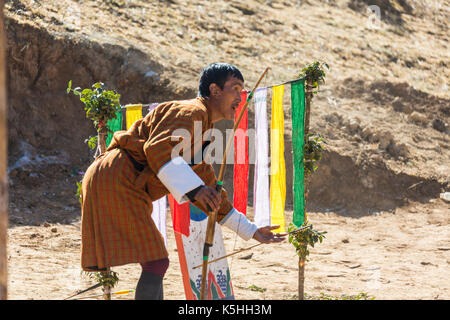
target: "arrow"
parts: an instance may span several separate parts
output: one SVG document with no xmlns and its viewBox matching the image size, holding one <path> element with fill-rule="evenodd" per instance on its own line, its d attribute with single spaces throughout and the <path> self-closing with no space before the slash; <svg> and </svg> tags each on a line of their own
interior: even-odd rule
<svg viewBox="0 0 450 320">
<path fill-rule="evenodd" d="M 223 259 L 228 257 L 254 248 L 258 246 L 263 244 L 264 243 L 259 243 L 252 246 L 245 248 L 239 250 L 224 256 L 218 258 L 207 262 L 207 264 L 209 264 Z M 289 232 L 286 234 L 289 235 L 298 232 L 311 227 L 310 223 L 309 225 L 303 226 Z M 192 268 L 192 269 L 196 269 L 202 266 L 203 264 L 202 265 L 198 265 Z"/>
<path fill-rule="evenodd" d="M 135 290 L 134 289 L 130 289 L 128 290 L 124 290 L 111 293 L 111 295 L 123 295 L 135 292 Z M 76 299 L 71 299 L 74 300 L 78 300 L 91 298 L 103 296 L 105 294 L 97 294 L 99 295 L 94 295 L 83 297 Z"/>
<path fill-rule="evenodd" d="M 78 291 L 74 294 L 64 299 L 65 300 L 67 300 L 71 298 L 81 294 L 97 288 L 101 286 L 101 284 L 99 283 L 96 284 L 86 289 Z"/>
</svg>

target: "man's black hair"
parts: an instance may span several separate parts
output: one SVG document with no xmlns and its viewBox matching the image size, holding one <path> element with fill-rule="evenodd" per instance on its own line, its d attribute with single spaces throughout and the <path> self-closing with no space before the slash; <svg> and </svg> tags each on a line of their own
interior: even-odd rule
<svg viewBox="0 0 450 320">
<path fill-rule="evenodd" d="M 202 97 L 209 97 L 210 93 L 209 87 L 211 83 L 216 83 L 222 90 L 225 83 L 231 75 L 232 76 L 244 81 L 244 79 L 241 73 L 238 68 L 232 65 L 225 63 L 213 63 L 202 70 L 200 78 L 199 89 L 198 95 Z"/>
</svg>

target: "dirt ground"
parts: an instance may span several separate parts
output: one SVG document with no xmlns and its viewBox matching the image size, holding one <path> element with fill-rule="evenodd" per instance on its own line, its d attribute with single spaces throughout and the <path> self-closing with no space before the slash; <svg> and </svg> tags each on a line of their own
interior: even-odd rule
<svg viewBox="0 0 450 320">
<path fill-rule="evenodd" d="M 393 212 L 379 212 L 373 215 L 358 218 L 344 217 L 332 212 L 314 212 L 309 214 L 309 220 L 317 230 L 327 231 L 326 240 L 311 250 L 305 273 L 305 291 L 307 299 L 342 298 L 366 293 L 368 298 L 383 299 L 450 299 L 450 245 L 449 204 L 440 199 L 434 199 L 426 204 L 416 203 L 397 209 Z M 86 275 L 81 276 L 80 261 L 80 224 L 78 220 L 68 224 L 48 223 L 38 226 L 16 226 L 9 229 L 9 299 L 64 299 L 78 290 L 89 287 L 93 283 Z M 298 262 L 294 247 L 287 242 L 279 244 L 259 246 L 253 250 L 240 253 L 228 259 L 236 299 L 288 300 L 297 299 Z M 173 229 L 168 227 L 168 247 L 171 262 L 164 280 L 165 299 L 185 299 Z M 140 274 L 140 267 L 137 263 L 113 268 L 119 275 L 120 280 L 115 290 L 134 289 Z M 255 240 L 246 242 L 236 237 L 230 230 L 224 229 L 224 240 L 228 252 L 250 246 Z M 101 289 L 96 289 L 82 296 L 101 294 Z M 133 293 L 113 299 L 134 299 Z M 250 218 L 253 210 L 249 210 Z M 289 211 L 287 219 L 291 218 Z"/>
</svg>

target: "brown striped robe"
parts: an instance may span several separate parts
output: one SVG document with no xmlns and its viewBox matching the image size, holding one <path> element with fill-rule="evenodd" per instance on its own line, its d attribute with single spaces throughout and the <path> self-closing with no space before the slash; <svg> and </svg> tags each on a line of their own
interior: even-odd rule
<svg viewBox="0 0 450 320">
<path fill-rule="evenodd" d="M 194 121 L 201 121 L 202 134 L 213 126 L 211 122 L 211 113 L 203 97 L 190 100 L 169 102 L 161 104 L 144 118 L 137 121 L 126 131 L 115 132 L 113 139 L 106 152 L 95 159 L 87 170 L 82 183 L 82 249 L 81 262 L 83 271 L 91 271 L 119 265 L 157 260 L 168 257 L 163 238 L 151 218 L 152 202 L 170 193 L 156 176 L 162 166 L 171 160 L 171 151 L 179 142 L 172 133 L 176 129 L 185 129 L 191 133 L 191 155 L 194 156 L 198 150 L 194 150 L 194 146 L 201 146 L 203 142 L 195 143 L 203 137 L 194 137 Z M 212 166 L 203 162 L 191 167 L 207 186 L 215 187 L 217 180 Z M 221 221 L 233 208 L 224 189 L 221 206 L 216 220 Z M 125 149 L 137 162 L 146 165 L 143 171 L 136 170 L 131 161 L 122 149 Z M 208 211 L 198 203 L 193 203 L 204 211 Z"/>
</svg>

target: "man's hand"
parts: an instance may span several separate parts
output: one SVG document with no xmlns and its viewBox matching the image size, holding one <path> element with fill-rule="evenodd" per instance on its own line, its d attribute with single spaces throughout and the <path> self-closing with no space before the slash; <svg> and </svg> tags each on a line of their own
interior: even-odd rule
<svg viewBox="0 0 450 320">
<path fill-rule="evenodd" d="M 262 243 L 277 243 L 283 241 L 287 235 L 287 233 L 278 233 L 274 234 L 271 230 L 274 230 L 279 228 L 281 226 L 278 225 L 274 226 L 270 226 L 262 227 L 257 230 L 253 236 L 253 240 L 254 239 Z"/>
<path fill-rule="evenodd" d="M 206 185 L 201 187 L 199 191 L 195 194 L 194 199 L 202 204 L 209 209 L 214 210 L 219 210 L 221 201 L 221 196 L 219 192 L 218 192 L 214 189 Z"/>
</svg>

